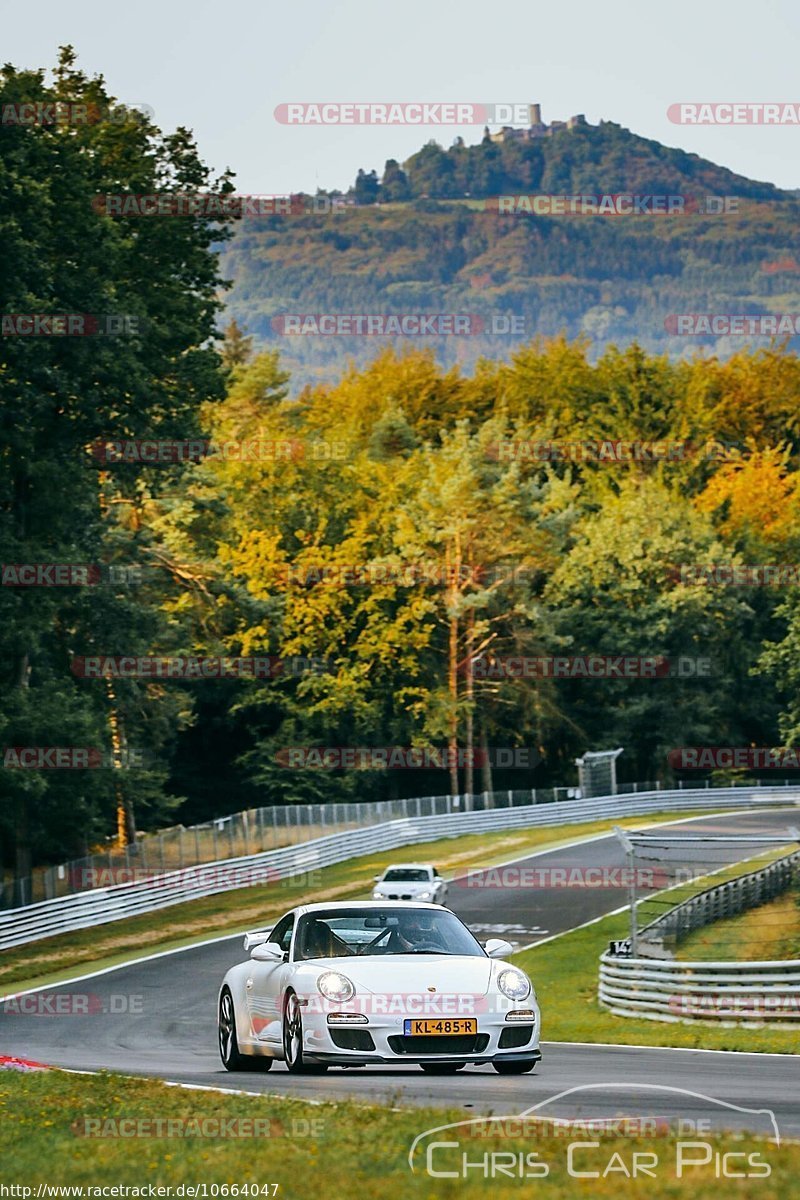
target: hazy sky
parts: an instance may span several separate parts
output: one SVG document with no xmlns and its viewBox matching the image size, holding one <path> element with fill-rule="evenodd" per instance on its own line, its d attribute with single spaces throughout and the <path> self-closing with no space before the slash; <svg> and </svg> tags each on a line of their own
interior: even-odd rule
<svg viewBox="0 0 800 1200">
<path fill-rule="evenodd" d="M 643 6 L 533 0 L 511 4 L 456 0 L 300 0 L 279 4 L 272 0 L 138 0 L 131 4 L 39 0 L 28 6 L 0 0 L 1 58 L 19 67 L 52 66 L 59 43 L 73 43 L 84 71 L 105 74 L 111 91 L 122 101 L 151 105 L 161 129 L 183 124 L 194 129 L 202 155 L 215 168 L 233 167 L 239 191 L 264 193 L 348 186 L 360 166 L 381 170 L 387 157 L 402 160 L 433 136 L 447 147 L 458 133 L 469 143 L 480 140 L 480 127 L 292 127 L 276 123 L 275 105 L 293 101 L 380 101 L 541 102 L 545 121 L 584 111 L 589 121 L 613 120 L 638 133 L 695 152 L 750 177 L 800 188 L 800 126 L 682 127 L 667 120 L 667 106 L 678 101 L 800 101 L 800 3 L 796 0 L 707 0 Z"/>
</svg>

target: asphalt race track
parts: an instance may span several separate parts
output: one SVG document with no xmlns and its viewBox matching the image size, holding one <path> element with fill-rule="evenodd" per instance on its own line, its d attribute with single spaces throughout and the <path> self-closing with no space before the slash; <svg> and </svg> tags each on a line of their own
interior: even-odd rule
<svg viewBox="0 0 800 1200">
<path fill-rule="evenodd" d="M 655 1083 L 686 1089 L 728 1104 L 773 1110 L 782 1136 L 800 1137 L 800 1073 L 795 1056 L 543 1043 L 543 1060 L 534 1074 L 500 1078 L 491 1067 L 468 1067 L 452 1077 L 427 1076 L 415 1067 L 329 1071 L 325 1076 L 290 1076 L 278 1062 L 269 1073 L 227 1074 L 220 1065 L 216 1043 L 216 996 L 225 969 L 243 958 L 240 933 L 180 952 L 172 952 L 47 991 L 48 997 L 66 993 L 88 996 L 88 1012 L 64 1016 L 3 1011 L 0 1017 L 0 1052 L 76 1069 L 108 1069 L 191 1084 L 296 1095 L 308 1099 L 356 1098 L 396 1104 L 447 1104 L 463 1108 L 465 1117 L 488 1111 L 515 1115 L 570 1088 L 600 1087 L 575 1093 L 540 1109 L 542 1115 L 585 1117 L 636 1111 L 639 1115 L 708 1115 L 709 1105 L 680 1093 L 650 1091 Z M 457 881 L 450 884 L 448 903 L 480 937 L 501 936 L 523 946 L 619 908 L 627 902 L 624 888 L 517 888 L 465 886 Z M 779 834 L 800 823 L 797 807 L 710 817 L 670 826 L 670 833 Z M 605 836 L 579 846 L 546 852 L 514 863 L 515 868 L 625 866 L 624 854 L 615 837 Z M 709 861 L 708 847 L 694 845 L 668 851 L 671 867 Z M 714 847 L 715 862 L 734 861 L 757 852 L 758 846 Z M 726 1111 L 725 1126 L 767 1130 L 764 1119 Z M 647 828 L 646 823 L 627 817 L 625 828 Z"/>
</svg>

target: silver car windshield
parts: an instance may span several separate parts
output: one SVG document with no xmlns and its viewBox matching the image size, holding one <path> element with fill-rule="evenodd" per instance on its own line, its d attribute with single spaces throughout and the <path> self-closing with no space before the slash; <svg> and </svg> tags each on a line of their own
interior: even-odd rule
<svg viewBox="0 0 800 1200">
<path fill-rule="evenodd" d="M 429 882 L 431 878 L 430 871 L 424 868 L 413 868 L 409 869 L 395 868 L 387 870 L 381 882 L 396 882 L 400 881 L 409 882 Z"/>
<path fill-rule="evenodd" d="M 360 956 L 429 954 L 485 957 L 485 952 L 473 935 L 451 911 L 432 909 L 384 909 L 321 910 L 303 915 L 298 924 L 295 946 L 295 958 L 299 960 Z"/>
</svg>

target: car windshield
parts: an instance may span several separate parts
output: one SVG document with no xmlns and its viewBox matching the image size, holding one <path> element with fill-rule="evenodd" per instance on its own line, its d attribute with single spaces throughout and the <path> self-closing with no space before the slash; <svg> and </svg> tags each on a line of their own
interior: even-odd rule
<svg viewBox="0 0 800 1200">
<path fill-rule="evenodd" d="M 425 868 L 391 868 L 386 871 L 383 877 L 383 882 L 393 882 L 397 881 L 412 882 L 425 882 L 430 880 L 431 875 L 429 869 Z"/>
<path fill-rule="evenodd" d="M 401 908 L 383 910 L 355 908 L 351 910 L 322 910 L 306 914 L 299 920 L 295 946 L 295 956 L 297 960 L 359 956 L 429 954 L 471 956 L 485 956 L 485 952 L 471 933 L 453 913 L 448 910 Z"/>
</svg>

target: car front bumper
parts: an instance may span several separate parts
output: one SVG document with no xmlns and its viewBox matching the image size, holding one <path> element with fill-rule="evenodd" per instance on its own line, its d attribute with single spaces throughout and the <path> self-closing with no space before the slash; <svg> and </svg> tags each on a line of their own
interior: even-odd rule
<svg viewBox="0 0 800 1200">
<path fill-rule="evenodd" d="M 335 1066 L 357 1068 L 373 1065 L 417 1065 L 431 1063 L 466 1063 L 477 1065 L 498 1062 L 530 1061 L 539 1062 L 543 1056 L 539 1047 L 527 1050 L 523 1053 L 519 1051 L 500 1053 L 493 1055 L 454 1055 L 450 1056 L 438 1054 L 425 1056 L 393 1055 L 385 1057 L 376 1053 L 364 1054 L 356 1052 L 341 1053 L 315 1052 L 304 1051 L 304 1060 Z"/>
<path fill-rule="evenodd" d="M 404 1020 L 419 1014 L 372 1015 L 363 1023 L 337 1024 L 321 1013 L 303 1011 L 303 1057 L 309 1061 L 347 1066 L 394 1063 L 490 1063 L 497 1061 L 539 1060 L 541 1056 L 539 1044 L 540 1015 L 537 1006 L 526 1004 L 535 1013 L 531 1021 L 507 1021 L 505 1013 L 478 1016 L 477 1034 L 407 1037 L 404 1032 Z"/>
</svg>

